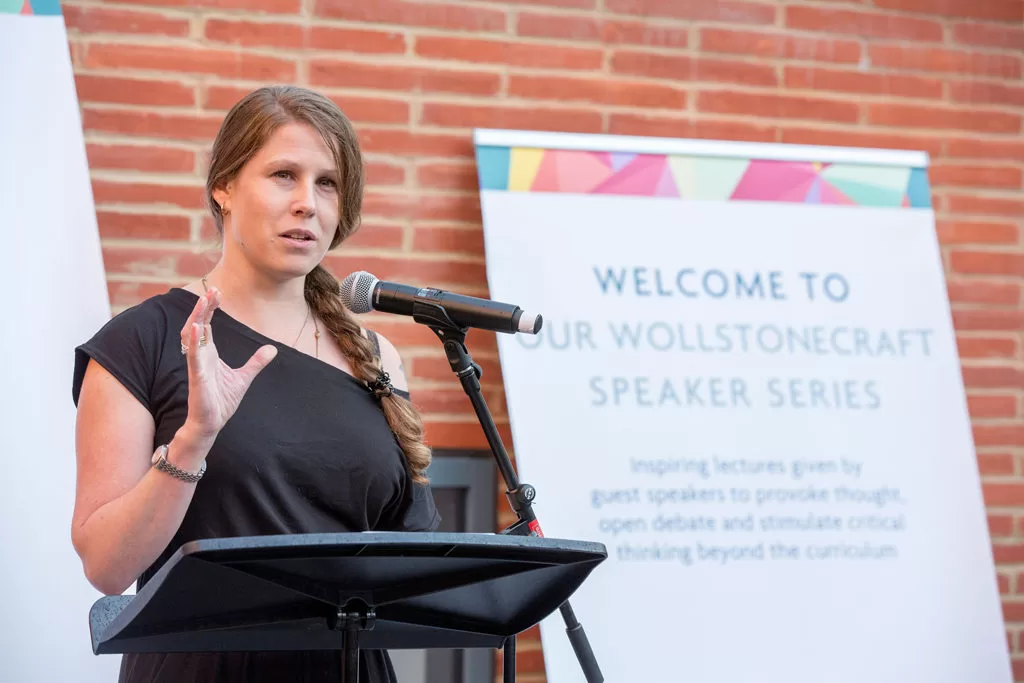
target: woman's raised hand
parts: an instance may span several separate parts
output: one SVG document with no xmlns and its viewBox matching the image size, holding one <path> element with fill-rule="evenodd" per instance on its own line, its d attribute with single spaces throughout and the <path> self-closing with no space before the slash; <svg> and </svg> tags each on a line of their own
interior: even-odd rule
<svg viewBox="0 0 1024 683">
<path fill-rule="evenodd" d="M 212 287 L 199 300 L 181 331 L 182 352 L 186 355 L 188 370 L 188 413 L 186 422 L 195 436 L 206 439 L 214 439 L 237 409 L 243 397 L 255 378 L 278 353 L 274 345 L 266 345 L 258 349 L 243 367 L 234 370 L 220 359 L 214 341 L 211 323 L 214 312 L 220 304 L 220 292 Z"/>
</svg>

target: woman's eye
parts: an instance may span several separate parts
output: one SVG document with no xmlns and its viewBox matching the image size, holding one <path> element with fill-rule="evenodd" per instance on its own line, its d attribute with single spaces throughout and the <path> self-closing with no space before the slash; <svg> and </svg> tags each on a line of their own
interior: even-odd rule
<svg viewBox="0 0 1024 683">
<path fill-rule="evenodd" d="M 320 182 L 325 185 L 329 187 L 335 187 L 336 185 L 335 181 L 333 179 L 329 178 L 322 178 Z"/>
<path fill-rule="evenodd" d="M 280 170 L 273 174 L 274 177 L 287 178 L 293 177 L 291 171 L 285 170 Z"/>
</svg>

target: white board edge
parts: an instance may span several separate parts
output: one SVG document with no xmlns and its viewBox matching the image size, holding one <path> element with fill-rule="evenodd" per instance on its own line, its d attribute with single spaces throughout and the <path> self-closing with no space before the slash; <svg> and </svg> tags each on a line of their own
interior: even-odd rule
<svg viewBox="0 0 1024 683">
<path fill-rule="evenodd" d="M 474 145 L 485 146 L 660 154 L 769 160 L 861 164 L 910 168 L 928 168 L 929 156 L 926 151 L 881 149 L 711 140 L 531 131 L 477 128 L 473 132 Z"/>
</svg>

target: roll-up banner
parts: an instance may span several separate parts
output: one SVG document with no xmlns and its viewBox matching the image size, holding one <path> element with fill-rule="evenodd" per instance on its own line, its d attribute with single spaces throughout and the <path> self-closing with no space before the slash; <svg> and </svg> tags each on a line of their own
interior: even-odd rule
<svg viewBox="0 0 1024 683">
<path fill-rule="evenodd" d="M 490 296 L 544 315 L 540 335 L 497 335 L 519 477 L 537 488 L 535 509 L 546 536 L 605 543 L 609 557 L 571 599 L 607 680 L 653 683 L 907 683 L 1010 683 L 1012 676 L 989 536 L 930 195 L 927 154 L 916 152 L 477 129 L 475 136 Z M 584 681 L 558 612 L 540 625 L 550 683 Z"/>
<path fill-rule="evenodd" d="M 3 94 L 0 109 L 0 207 L 5 244 L 0 251 L 0 288 L 4 292 L 3 321 L 0 337 L 0 389 L 4 395 L 0 419 L 0 453 L 3 457 L 3 493 L 0 497 L 0 589 L 2 593 L 0 624 L 0 681 L 100 683 L 116 682 L 120 656 L 94 656 L 88 621 L 90 605 L 102 595 L 88 584 L 70 538 L 75 489 L 75 408 L 71 395 L 74 349 L 111 317 L 67 33 L 58 0 L 0 0 L 0 78 Z"/>
</svg>

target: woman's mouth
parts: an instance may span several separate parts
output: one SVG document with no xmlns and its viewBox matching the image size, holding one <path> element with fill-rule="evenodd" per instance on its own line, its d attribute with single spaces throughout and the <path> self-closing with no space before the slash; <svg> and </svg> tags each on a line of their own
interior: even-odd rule
<svg viewBox="0 0 1024 683">
<path fill-rule="evenodd" d="M 304 229 L 296 229 L 285 232 L 280 235 L 288 244 L 299 247 L 309 247 L 315 244 L 316 240 L 312 232 Z"/>
</svg>

